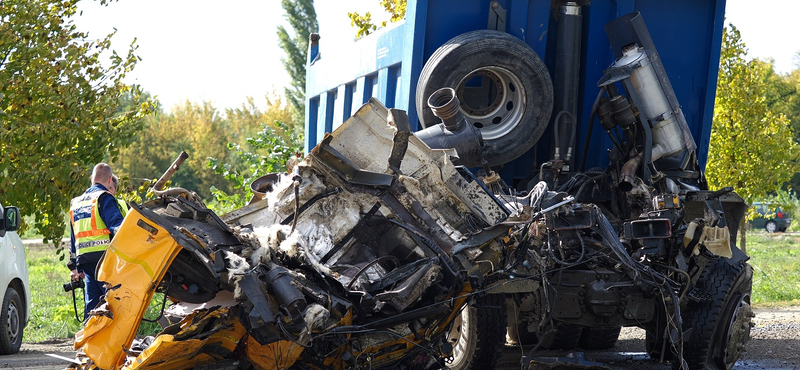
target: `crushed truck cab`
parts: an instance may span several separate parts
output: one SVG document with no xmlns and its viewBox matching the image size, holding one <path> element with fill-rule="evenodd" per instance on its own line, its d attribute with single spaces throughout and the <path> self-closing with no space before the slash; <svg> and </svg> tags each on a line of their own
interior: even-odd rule
<svg viewBox="0 0 800 370">
<path fill-rule="evenodd" d="M 481 1 L 409 0 L 407 18 L 399 25 L 366 38 L 342 55 L 320 54 L 320 36 L 312 36 L 309 60 L 306 121 L 307 156 L 285 173 L 266 174 L 251 185 L 255 195 L 248 205 L 219 216 L 189 189 L 161 189 L 186 157 L 184 152 L 154 186 L 158 199 L 133 206 L 99 268 L 99 276 L 109 291 L 76 337 L 79 369 L 447 368 L 460 370 L 494 368 L 505 345 L 529 345 L 524 367 L 545 366 L 536 351 L 613 348 L 622 327 L 636 326 L 646 330 L 645 348 L 652 359 L 683 369 L 730 369 L 743 354 L 751 326 L 752 268 L 736 240 L 747 205 L 731 188 L 708 189 L 704 174 L 725 1 L 513 1 Z M 165 295 L 161 334 L 137 339 L 135 333 L 155 292 Z"/>
</svg>

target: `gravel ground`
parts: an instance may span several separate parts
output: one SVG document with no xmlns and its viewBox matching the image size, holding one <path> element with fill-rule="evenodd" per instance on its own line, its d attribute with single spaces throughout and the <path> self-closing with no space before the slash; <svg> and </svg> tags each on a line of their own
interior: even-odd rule
<svg viewBox="0 0 800 370">
<path fill-rule="evenodd" d="M 751 339 L 747 346 L 747 352 L 744 359 L 738 362 L 733 370 L 757 369 L 761 370 L 786 369 L 800 369 L 800 306 L 780 308 L 756 309 L 755 326 L 751 331 Z M 57 339 L 38 343 L 23 343 L 21 352 L 16 355 L 0 357 L 0 368 L 35 370 L 64 369 L 66 362 L 45 355 L 54 354 L 72 358 L 75 354 L 71 339 Z M 670 369 L 668 365 L 652 363 L 641 354 L 644 350 L 644 331 L 637 328 L 624 328 L 617 345 L 611 351 L 617 354 L 612 366 L 616 369 Z M 520 348 L 507 348 L 502 368 L 520 368 L 513 362 L 519 363 Z M 589 358 L 607 355 L 607 351 L 603 353 L 586 353 Z"/>
<path fill-rule="evenodd" d="M 750 368 L 766 368 L 751 360 L 769 360 L 765 362 L 781 365 L 788 369 L 800 369 L 800 307 L 790 307 L 786 308 L 762 309 L 755 310 L 756 314 L 754 321 L 756 325 L 751 331 L 751 340 L 748 344 L 745 357 L 741 365 L 753 364 Z"/>
</svg>

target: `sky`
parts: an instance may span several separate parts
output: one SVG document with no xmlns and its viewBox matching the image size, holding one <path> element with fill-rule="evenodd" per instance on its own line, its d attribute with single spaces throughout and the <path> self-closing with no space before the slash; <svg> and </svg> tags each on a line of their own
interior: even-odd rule
<svg viewBox="0 0 800 370">
<path fill-rule="evenodd" d="M 284 25 L 291 33 L 278 0 L 229 0 L 224 2 L 208 0 L 119 0 L 102 7 L 97 0 L 85 0 L 78 3 L 81 14 L 74 19 L 75 25 L 91 37 L 101 38 L 117 28 L 112 44 L 122 53 L 135 38 L 138 46 L 136 53 L 141 60 L 125 82 L 141 85 L 143 89 L 157 96 L 165 110 L 187 101 L 195 103 L 208 100 L 218 109 L 241 107 L 250 96 L 262 108 L 265 104 L 267 95 L 273 92 L 281 93 L 290 80 L 281 63 L 284 54 L 278 45 L 277 26 Z M 795 68 L 795 55 L 800 49 L 800 39 L 795 22 L 800 11 L 800 0 L 727 0 L 726 20 L 738 28 L 749 51 L 748 58 L 775 59 L 777 72 L 786 73 Z M 376 0 L 316 0 L 316 9 L 322 44 L 329 40 L 352 42 L 355 33 L 346 14 L 352 11 L 371 11 L 373 18 L 384 16 Z"/>
<path fill-rule="evenodd" d="M 747 48 L 749 58 L 774 59 L 776 72 L 787 73 L 796 68 L 799 61 L 795 56 L 800 50 L 800 33 L 796 22 L 798 22 L 797 16 L 800 12 L 800 1 L 794 0 L 728 0 L 726 7 L 726 24 L 732 24 L 738 29 Z"/>
<path fill-rule="evenodd" d="M 138 46 L 136 53 L 141 59 L 125 82 L 141 85 L 143 89 L 157 96 L 165 110 L 189 100 L 194 103 L 209 101 L 218 109 L 240 107 L 251 96 L 257 105 L 264 107 L 267 95 L 273 91 L 281 94 L 290 81 L 281 61 L 285 54 L 278 44 L 277 27 L 282 24 L 291 34 L 292 30 L 284 18 L 284 12 L 278 0 L 230 0 L 222 2 L 214 0 L 119 0 L 102 7 L 97 0 L 79 1 L 79 15 L 73 19 L 78 30 L 88 32 L 90 38 L 100 38 L 117 29 L 112 44 L 119 53 L 127 52 L 127 48 L 135 39 Z M 328 40 L 353 40 L 355 33 L 347 16 L 348 11 L 381 13 L 377 0 L 316 0 L 316 8 L 322 43 Z"/>
</svg>

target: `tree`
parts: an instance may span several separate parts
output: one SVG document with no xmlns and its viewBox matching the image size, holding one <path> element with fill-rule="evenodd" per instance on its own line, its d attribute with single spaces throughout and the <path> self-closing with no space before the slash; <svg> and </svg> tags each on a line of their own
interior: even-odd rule
<svg viewBox="0 0 800 370">
<path fill-rule="evenodd" d="M 369 34 L 377 30 L 379 27 L 372 22 L 372 16 L 370 12 L 366 12 L 362 17 L 358 12 L 348 13 L 348 16 L 351 20 L 351 25 L 357 29 L 356 38 L 360 38 Z M 383 6 L 385 11 L 391 15 L 389 21 L 396 22 L 405 18 L 407 7 L 407 0 L 380 0 L 380 4 Z M 388 21 L 382 21 L 380 27 L 386 27 Z"/>
<path fill-rule="evenodd" d="M 124 199 L 139 202 L 148 198 L 147 189 L 170 165 L 183 149 L 190 156 L 171 179 L 171 185 L 197 192 L 206 201 L 213 200 L 214 191 L 229 194 L 235 193 L 242 184 L 228 181 L 220 173 L 208 165 L 210 158 L 216 163 L 224 163 L 234 170 L 247 168 L 249 163 L 234 150 L 229 150 L 232 142 L 243 143 L 249 138 L 258 136 L 265 123 L 273 130 L 277 128 L 272 122 L 287 122 L 291 120 L 291 108 L 274 92 L 265 97 L 266 109 L 259 109 L 251 97 L 239 107 L 220 112 L 208 102 L 194 103 L 187 101 L 174 107 L 170 113 L 159 112 L 146 118 L 142 130 L 128 147 L 121 150 L 120 154 L 112 164 L 114 169 L 120 176 L 122 186 L 131 193 L 123 195 Z M 245 145 L 256 156 L 268 156 L 271 149 L 255 148 Z"/>
<path fill-rule="evenodd" d="M 235 167 L 229 164 L 212 158 L 209 162 L 209 166 L 217 173 L 223 175 L 238 191 L 232 195 L 216 188 L 211 189 L 217 203 L 214 208 L 218 213 L 225 213 L 246 205 L 253 195 L 249 185 L 261 176 L 273 173 L 284 172 L 287 168 L 287 163 L 292 159 L 302 157 L 303 149 L 303 137 L 300 131 L 278 121 L 271 126 L 263 125 L 261 130 L 255 137 L 247 138 L 245 145 L 229 144 L 229 149 L 238 156 L 239 161 L 245 164 Z M 257 154 L 263 151 L 267 154 Z"/>
<path fill-rule="evenodd" d="M 249 185 L 260 176 L 286 170 L 286 163 L 292 158 L 302 154 L 303 148 L 302 127 L 284 124 L 291 115 L 290 110 L 275 93 L 267 97 L 267 110 L 261 111 L 252 104 L 244 106 L 240 109 L 227 111 L 227 117 L 232 123 L 231 127 L 259 127 L 259 131 L 247 132 L 247 136 L 240 135 L 228 145 L 228 154 L 225 159 L 219 157 L 210 159 L 208 165 L 216 173 L 223 176 L 233 188 L 232 192 L 216 187 L 211 190 L 216 201 L 210 205 L 218 212 L 223 213 L 246 205 L 252 195 Z"/>
<path fill-rule="evenodd" d="M 707 175 L 710 188 L 715 189 L 733 185 L 736 191 L 749 202 L 761 199 L 769 193 L 776 191 L 800 169 L 797 162 L 800 155 L 800 150 L 793 139 L 793 135 L 788 119 L 771 108 L 768 99 L 770 95 L 766 78 L 770 70 L 765 63 L 757 60 L 745 61 L 746 49 L 739 32 L 734 26 L 730 25 L 724 31 L 718 82 L 708 160 Z"/>
<path fill-rule="evenodd" d="M 0 153 L 0 198 L 4 205 L 17 205 L 23 214 L 34 215 L 37 228 L 47 242 L 56 242 L 65 234 L 65 214 L 71 198 L 81 193 L 88 186 L 90 170 L 107 155 L 116 156 L 120 147 L 125 145 L 141 127 L 140 119 L 152 110 L 152 101 L 139 99 L 139 88 L 125 85 L 122 80 L 134 67 L 137 61 L 135 42 L 128 46 L 126 55 L 118 55 L 111 47 L 112 33 L 101 39 L 91 39 L 88 34 L 77 31 L 72 18 L 75 14 L 77 0 L 5 0 L 0 3 Z M 136 100 L 130 110 L 118 111 L 123 96 Z"/>
<path fill-rule="evenodd" d="M 227 190 L 231 189 L 225 181 L 206 168 L 207 157 L 218 157 L 226 152 L 226 144 L 239 133 L 231 129 L 229 121 L 214 108 L 210 102 L 194 103 L 186 101 L 182 104 L 174 106 L 172 112 L 167 114 L 162 112 L 149 117 L 145 120 L 143 129 L 129 146 L 121 151 L 121 155 L 113 162 L 114 169 L 124 178 L 132 180 L 128 185 L 132 186 L 147 182 L 160 176 L 184 149 L 190 156 L 171 179 L 173 185 L 197 192 L 202 198 L 210 199 L 212 186 L 220 187 Z"/>
<path fill-rule="evenodd" d="M 234 135 L 228 139 L 232 142 L 241 142 L 250 137 L 254 137 L 262 128 L 262 124 L 270 124 L 276 122 L 292 122 L 292 109 L 277 92 L 273 91 L 265 96 L 266 103 L 266 107 L 263 111 L 256 106 L 252 98 L 248 98 L 248 101 L 240 107 L 235 109 L 230 108 L 226 110 L 226 118 L 230 123 L 231 129 Z"/>
<path fill-rule="evenodd" d="M 779 74 L 774 71 L 774 61 L 763 62 L 768 64 L 768 71 L 765 78 L 768 88 L 767 102 L 772 110 L 778 112 L 783 113 L 788 119 L 793 132 L 795 142 L 800 143 L 800 94 L 797 93 L 800 88 L 800 68 L 797 68 L 787 74 Z M 800 189 L 800 173 L 795 173 L 791 180 L 783 186 L 785 190 Z"/>
<path fill-rule="evenodd" d="M 305 108 L 306 66 L 310 34 L 318 32 L 319 28 L 314 7 L 313 0 L 281 0 L 281 4 L 286 13 L 285 16 L 294 32 L 293 38 L 283 26 L 278 26 L 277 32 L 279 39 L 280 46 L 287 55 L 281 61 L 292 79 L 290 87 L 285 88 L 285 95 L 293 109 L 293 125 L 300 125 L 304 122 Z"/>
</svg>

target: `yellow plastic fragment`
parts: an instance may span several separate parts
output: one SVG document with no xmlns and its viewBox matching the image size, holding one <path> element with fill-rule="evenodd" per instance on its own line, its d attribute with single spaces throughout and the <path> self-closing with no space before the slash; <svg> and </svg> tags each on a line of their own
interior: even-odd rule
<svg viewBox="0 0 800 370">
<path fill-rule="evenodd" d="M 201 365 L 216 362 L 228 358 L 236 349 L 239 342 L 246 333 L 245 329 L 234 315 L 229 316 L 227 307 L 218 309 L 201 315 L 192 314 L 180 322 L 181 331 L 174 335 L 162 334 L 156 337 L 155 341 L 134 360 L 122 369 L 134 370 L 186 369 Z M 197 329 L 209 326 L 214 330 L 222 328 L 204 339 L 195 339 L 189 338 L 182 341 L 178 338 L 205 334 Z"/>
<path fill-rule="evenodd" d="M 258 370 L 269 370 L 288 369 L 295 363 L 305 348 L 296 342 L 282 340 L 264 345 L 262 345 L 252 337 L 248 336 L 246 343 L 246 356 L 250 363 Z"/>
<path fill-rule="evenodd" d="M 98 280 L 106 282 L 109 288 L 105 297 L 107 307 L 103 307 L 110 311 L 113 319 L 110 323 L 103 319 L 89 320 L 80 334 L 79 342 L 82 350 L 99 369 L 118 369 L 122 367 L 125 359 L 124 347 L 129 349 L 148 304 L 153 296 L 156 283 L 162 279 L 172 261 L 181 248 L 166 229 L 149 220 L 133 208 L 124 220 L 98 268 Z"/>
</svg>

